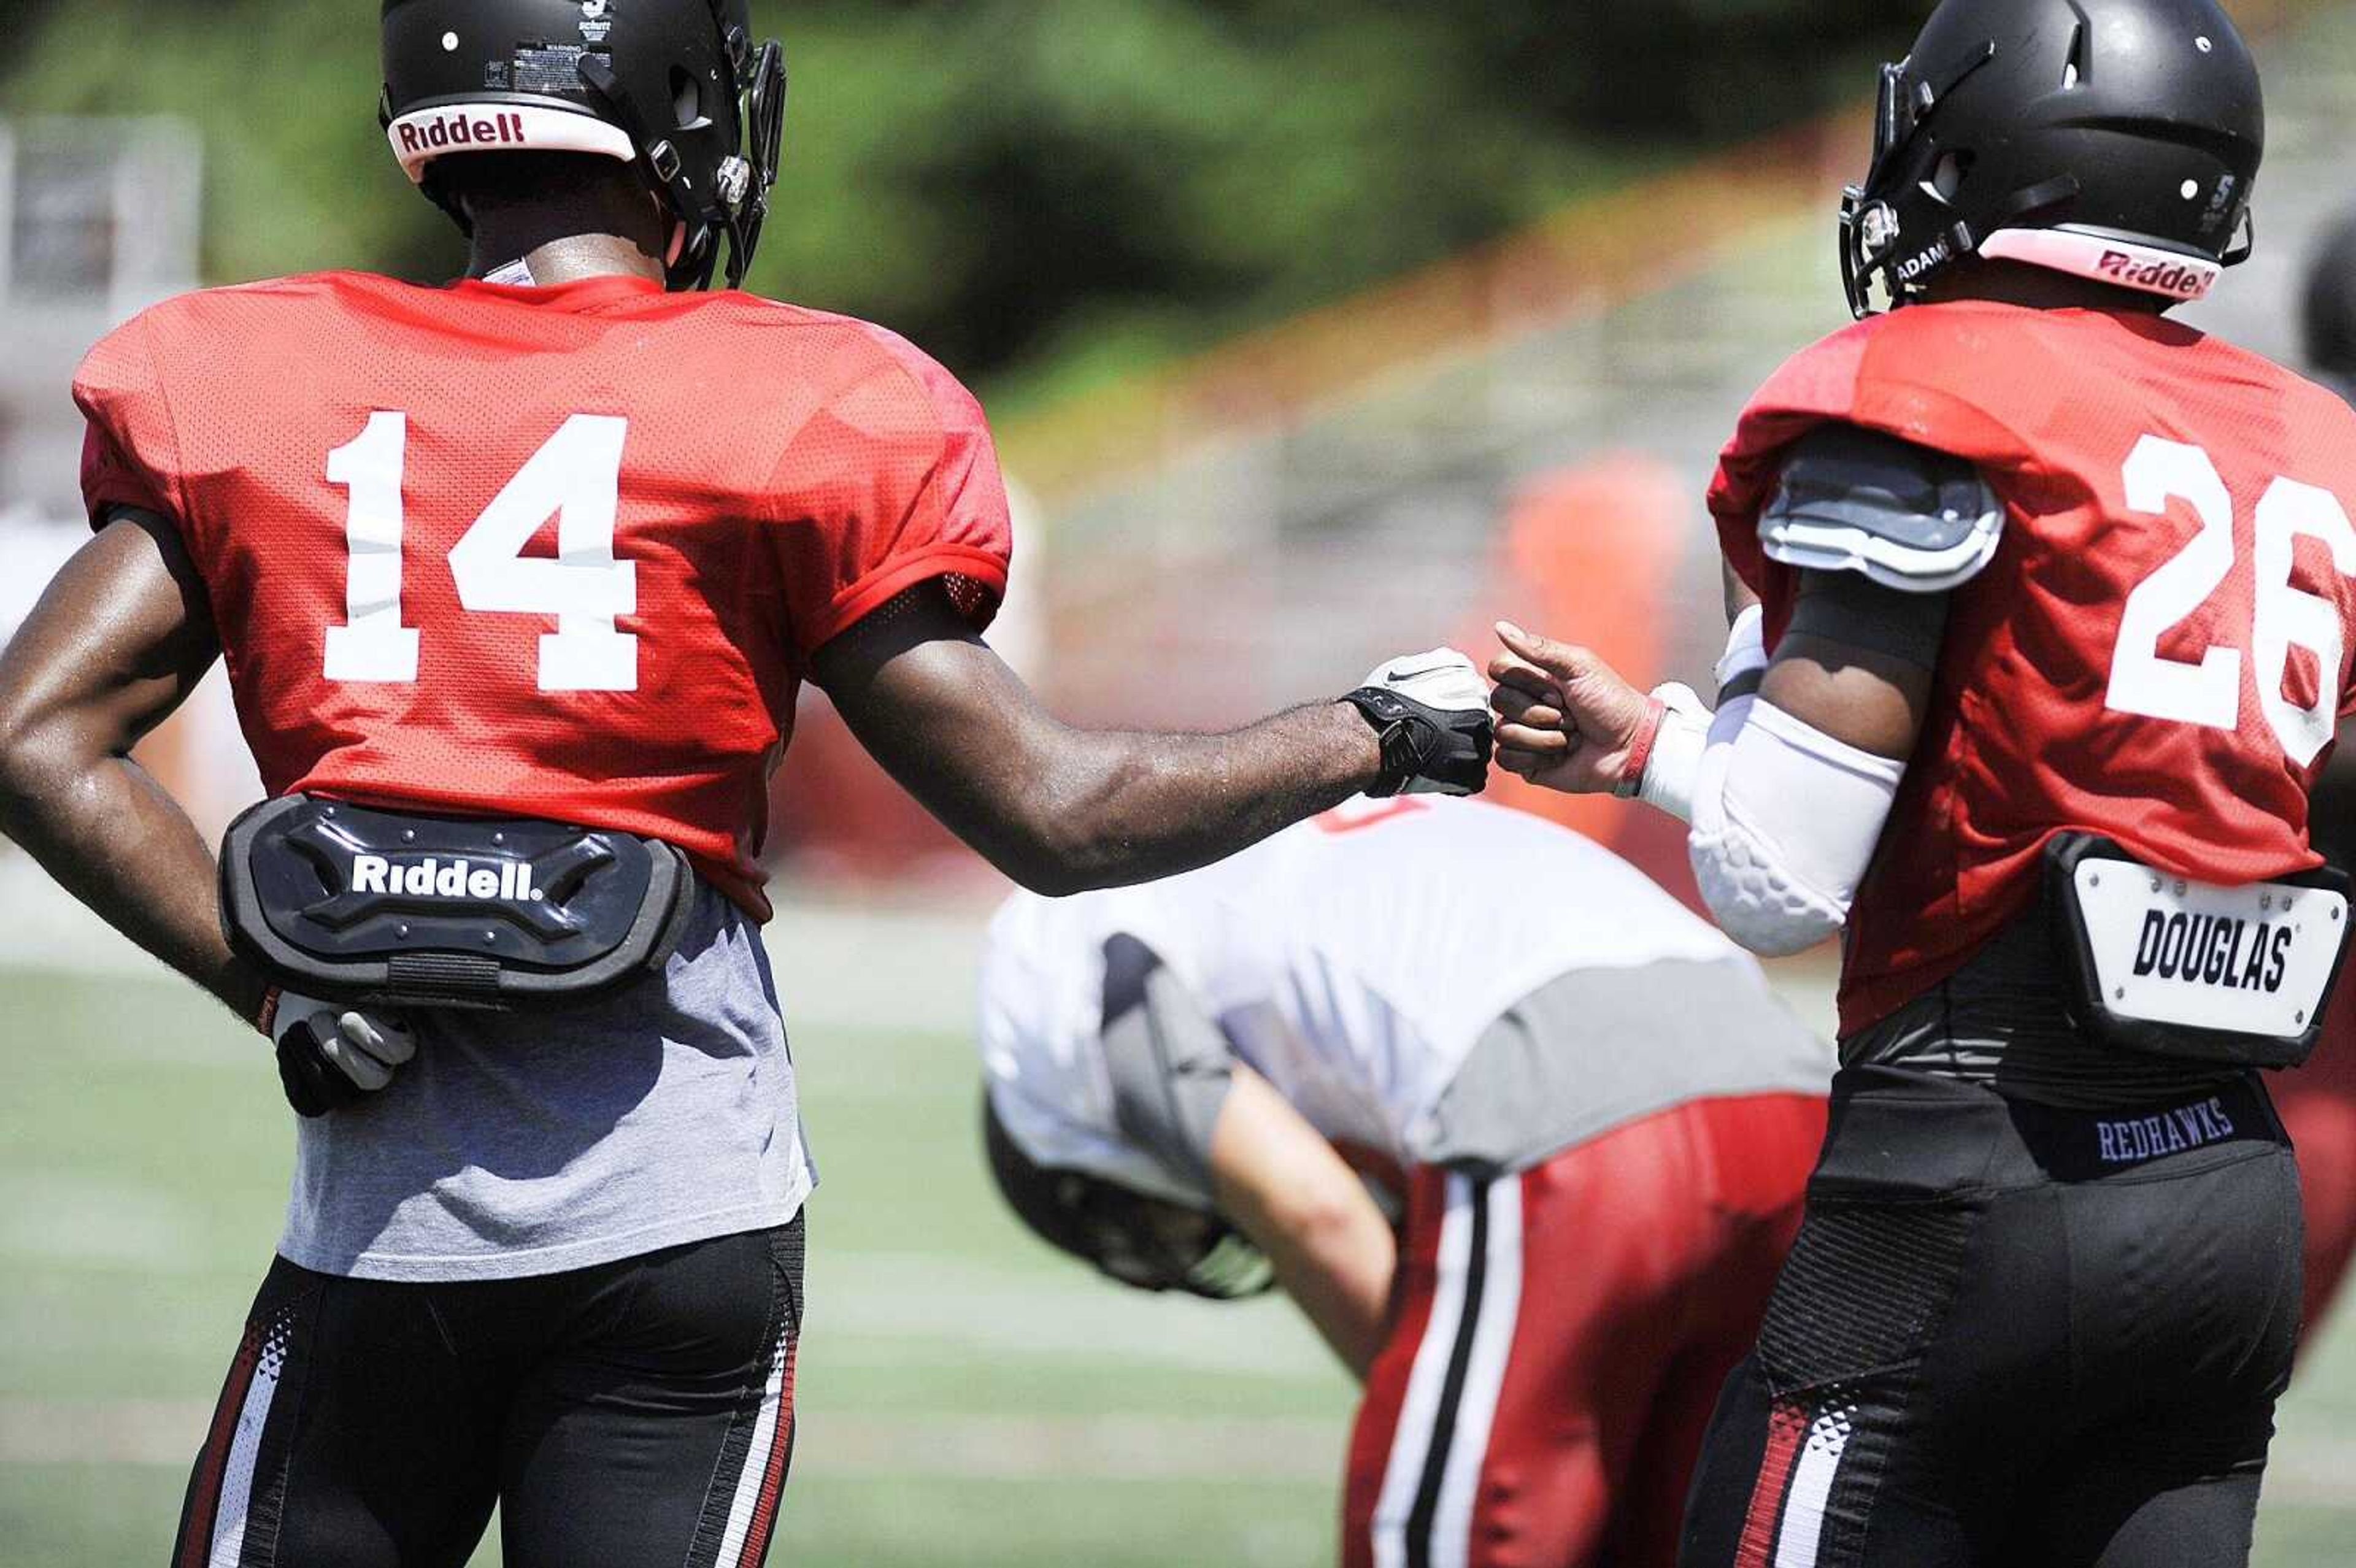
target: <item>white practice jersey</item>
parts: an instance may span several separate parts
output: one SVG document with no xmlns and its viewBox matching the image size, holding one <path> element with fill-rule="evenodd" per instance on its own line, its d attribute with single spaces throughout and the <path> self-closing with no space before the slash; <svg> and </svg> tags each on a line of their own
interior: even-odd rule
<svg viewBox="0 0 2356 1568">
<path fill-rule="evenodd" d="M 1000 1115 L 1031 1157 L 1178 1196 L 1162 1167 L 1116 1130 L 1112 1083 L 1099 1048 L 1108 939 L 1124 933 L 1149 946 L 1217 1023 L 1232 1050 L 1328 1137 L 1408 1165 L 1460 1156 L 1467 1122 L 1522 1121 L 1507 1143 L 1560 1147 L 1635 1115 L 1695 1098 L 1785 1090 L 1823 1093 L 1833 1058 L 1778 1006 L 1753 960 L 1631 865 L 1584 837 L 1528 815 L 1472 801 L 1410 797 L 1358 803 L 1287 830 L 1219 865 L 1156 883 L 1056 900 L 1017 893 L 992 921 L 984 965 L 980 1029 L 985 1069 Z M 1591 1031 L 1549 1024 L 1544 1051 L 1498 1051 L 1470 1105 L 1458 1080 L 1516 1005 L 1568 981 L 1577 997 L 1590 981 L 1603 988 L 1593 1016 L 1618 1020 Z"/>
</svg>

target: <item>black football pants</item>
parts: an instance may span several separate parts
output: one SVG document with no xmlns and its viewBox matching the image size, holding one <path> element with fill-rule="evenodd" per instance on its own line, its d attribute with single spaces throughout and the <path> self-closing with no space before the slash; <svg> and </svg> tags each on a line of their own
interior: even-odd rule
<svg viewBox="0 0 2356 1568">
<path fill-rule="evenodd" d="M 1899 1068 L 1853 1067 L 1836 1079 L 1829 1131 L 1797 1242 L 1780 1279 L 1757 1347 L 1723 1391 L 1688 1502 L 1681 1568 L 2231 1568 L 2246 1563 L 2276 1401 L 2289 1377 L 2299 1302 L 2300 1212 L 2294 1157 L 2256 1077 L 2176 1104 L 2094 1114 L 2010 1103 L 1987 1088 Z"/>
<path fill-rule="evenodd" d="M 508 1568 L 747 1568 L 765 1560 L 793 1440 L 793 1364 L 802 1310 L 802 1221 L 783 1227 L 711 1240 L 573 1273 L 476 1284 L 397 1284 L 322 1275 L 277 1259 L 262 1286 L 188 1488 L 172 1568 L 464 1568 L 498 1503 Z"/>
</svg>

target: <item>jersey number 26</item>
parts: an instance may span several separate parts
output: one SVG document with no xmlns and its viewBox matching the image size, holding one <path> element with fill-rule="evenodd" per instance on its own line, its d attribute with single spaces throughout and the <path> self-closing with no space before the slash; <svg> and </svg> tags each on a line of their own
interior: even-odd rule
<svg viewBox="0 0 2356 1568">
<path fill-rule="evenodd" d="M 2244 648 L 2210 645 L 2196 663 L 2160 656 L 2160 636 L 2200 609 L 2236 565 L 2233 502 L 2214 463 L 2203 448 L 2147 435 L 2138 443 L 2123 468 L 2126 505 L 2136 513 L 2163 516 L 2171 498 L 2189 504 L 2201 526 L 2199 533 L 2136 587 L 2127 599 L 2113 658 L 2105 706 L 2115 710 L 2229 731 L 2240 726 Z M 2254 515 L 2255 593 L 2246 645 L 2254 656 L 2254 682 L 2260 709 L 2295 765 L 2308 766 L 2332 739 L 2341 692 L 2345 631 L 2339 605 L 2291 583 L 2295 538 L 2304 534 L 2325 543 L 2340 574 L 2356 577 L 2356 532 L 2339 499 L 2327 490 L 2277 476 L 2261 497 Z M 2319 662 L 2318 696 L 2308 706 L 2283 696 L 2291 647 L 2308 649 Z"/>
<path fill-rule="evenodd" d="M 631 691 L 637 687 L 637 638 L 616 629 L 616 617 L 637 611 L 636 564 L 615 558 L 614 542 L 626 420 L 618 416 L 572 415 L 503 487 L 451 550 L 448 560 L 461 603 L 468 612 L 534 614 L 555 619 L 555 630 L 538 640 L 538 687 L 544 691 Z M 408 684 L 417 679 L 421 634 L 402 620 L 404 517 L 402 488 L 408 422 L 405 412 L 373 413 L 359 437 L 328 454 L 327 480 L 348 491 L 346 624 L 327 628 L 324 674 L 331 681 Z M 554 559 L 525 557 L 524 549 L 552 512 L 558 517 L 558 553 Z"/>
</svg>

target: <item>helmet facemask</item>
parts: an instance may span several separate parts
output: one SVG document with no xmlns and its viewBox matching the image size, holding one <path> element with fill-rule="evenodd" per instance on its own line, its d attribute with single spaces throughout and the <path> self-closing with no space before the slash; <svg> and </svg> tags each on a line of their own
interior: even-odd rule
<svg viewBox="0 0 2356 1568">
<path fill-rule="evenodd" d="M 1264 1252 L 1215 1211 L 1141 1191 L 1092 1172 L 1042 1165 L 1022 1147 L 986 1092 L 983 1097 L 984 1151 L 999 1191 L 1018 1218 L 1039 1238 L 1122 1284 L 1156 1293 L 1176 1291 L 1219 1302 L 1264 1294 L 1276 1284 L 1273 1264 Z"/>
<path fill-rule="evenodd" d="M 680 96 L 669 104 L 673 123 L 669 128 L 632 94 L 603 57 L 584 54 L 577 66 L 584 83 L 640 150 L 637 165 L 675 225 L 665 268 L 672 289 L 708 289 L 720 266 L 721 240 L 727 241 L 726 286 L 738 287 L 752 263 L 779 168 L 787 77 L 781 44 L 773 39 L 755 47 L 744 27 L 729 27 L 723 39 L 738 133 L 739 149 L 720 159 L 709 176 L 707 191 L 697 189 L 694 171 L 678 149 L 678 134 L 709 130 L 713 123 L 701 104 Z M 681 83 L 684 94 L 695 91 L 693 78 Z"/>
<path fill-rule="evenodd" d="M 1844 291 L 1853 315 L 1860 318 L 1908 303 L 1918 283 L 1976 246 L 1969 227 L 1952 208 L 1955 188 L 1970 168 L 1964 154 L 1949 154 L 1919 172 L 1907 165 L 1925 161 L 1915 135 L 1946 94 L 1996 56 L 1992 42 L 1944 72 L 1943 84 L 1915 74 L 1912 58 L 1880 67 L 1872 158 L 1864 182 L 1845 187 L 1840 212 L 1839 251 Z"/>
<path fill-rule="evenodd" d="M 1075 1233 L 1083 1239 L 1084 1254 L 1100 1272 L 1126 1285 L 1154 1292 L 1177 1291 L 1208 1300 L 1231 1301 L 1262 1294 L 1275 1285 L 1272 1263 L 1258 1246 L 1218 1216 L 1131 1192 L 1111 1182 L 1073 1172 L 1059 1173 Z"/>
</svg>

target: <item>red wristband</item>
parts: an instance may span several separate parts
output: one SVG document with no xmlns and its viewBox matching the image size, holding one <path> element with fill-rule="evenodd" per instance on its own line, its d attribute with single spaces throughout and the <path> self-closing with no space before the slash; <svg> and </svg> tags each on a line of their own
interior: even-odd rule
<svg viewBox="0 0 2356 1568">
<path fill-rule="evenodd" d="M 1636 795 L 1639 792 L 1661 728 L 1668 710 L 1666 703 L 1656 696 L 1648 696 L 1646 713 L 1630 744 L 1615 794 L 1623 798 Z"/>
<path fill-rule="evenodd" d="M 282 992 L 278 987 L 273 986 L 267 990 L 258 1017 L 255 1022 L 262 1034 L 268 1039 L 274 1039 L 274 1022 L 281 1003 Z"/>
</svg>

